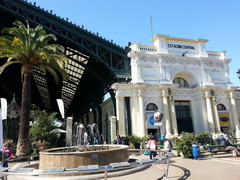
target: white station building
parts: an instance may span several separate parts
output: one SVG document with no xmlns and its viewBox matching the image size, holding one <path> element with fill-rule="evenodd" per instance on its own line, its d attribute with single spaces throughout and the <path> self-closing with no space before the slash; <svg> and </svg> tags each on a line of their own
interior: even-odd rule
<svg viewBox="0 0 240 180">
<path fill-rule="evenodd" d="M 150 133 L 156 133 L 158 127 L 154 122 L 153 114 L 156 109 L 163 113 L 163 118 L 161 122 L 161 133 L 168 138 L 176 137 L 182 132 L 192 132 L 197 134 L 201 132 L 210 132 L 219 134 L 232 132 L 235 137 L 240 138 L 239 125 L 240 109 L 240 92 L 236 90 L 240 87 L 234 86 L 231 82 L 229 72 L 229 63 L 232 61 L 226 57 L 226 51 L 209 51 L 205 48 L 208 40 L 202 39 L 190 39 L 176 38 L 165 35 L 158 34 L 152 40 L 152 46 L 146 45 L 142 45 L 137 42 L 130 45 L 131 50 L 128 55 L 131 59 L 131 81 L 126 83 L 116 83 L 111 87 L 115 90 L 116 96 L 116 118 L 110 117 L 110 126 L 112 139 L 114 139 L 116 133 L 121 135 L 134 134 L 140 136 L 144 136 Z"/>
</svg>

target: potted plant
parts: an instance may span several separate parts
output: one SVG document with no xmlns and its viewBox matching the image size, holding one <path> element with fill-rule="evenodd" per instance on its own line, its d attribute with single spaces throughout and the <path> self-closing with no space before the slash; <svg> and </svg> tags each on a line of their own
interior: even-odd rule
<svg viewBox="0 0 240 180">
<path fill-rule="evenodd" d="M 196 140 L 196 138 L 194 134 L 193 133 L 183 132 L 182 134 L 181 132 L 180 138 L 173 138 L 176 140 L 177 152 L 178 154 L 182 153 L 185 159 L 186 158 L 191 158 L 192 156 L 192 145 Z"/>
<path fill-rule="evenodd" d="M 213 143 L 212 140 L 212 133 L 208 132 L 202 132 L 200 133 L 195 136 L 197 141 L 198 141 L 198 144 L 204 145 L 208 144 L 212 144 Z"/>
<path fill-rule="evenodd" d="M 135 149 L 140 149 L 142 143 L 145 142 L 146 138 L 144 137 L 140 137 L 136 135 L 132 135 L 132 137 L 131 135 L 129 139 L 130 143 L 134 144 Z"/>
</svg>

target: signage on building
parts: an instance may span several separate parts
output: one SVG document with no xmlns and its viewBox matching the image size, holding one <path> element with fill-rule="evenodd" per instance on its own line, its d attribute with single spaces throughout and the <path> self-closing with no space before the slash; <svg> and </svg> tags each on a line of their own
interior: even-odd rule
<svg viewBox="0 0 240 180">
<path fill-rule="evenodd" d="M 149 129 L 157 129 L 157 126 L 155 126 L 155 122 L 154 117 L 152 112 L 148 112 L 146 113 L 147 127 Z"/>
<path fill-rule="evenodd" d="M 163 113 L 162 113 L 159 111 L 155 111 L 154 116 L 154 121 L 159 122 L 161 121 L 163 117 Z"/>
<path fill-rule="evenodd" d="M 225 127 L 230 126 L 229 113 L 219 113 L 220 125 L 221 127 Z"/>
<path fill-rule="evenodd" d="M 193 46 L 187 45 L 173 44 L 168 44 L 168 48 L 174 48 L 185 49 L 189 49 L 187 50 L 191 49 L 189 50 L 195 50 L 195 47 Z"/>
</svg>

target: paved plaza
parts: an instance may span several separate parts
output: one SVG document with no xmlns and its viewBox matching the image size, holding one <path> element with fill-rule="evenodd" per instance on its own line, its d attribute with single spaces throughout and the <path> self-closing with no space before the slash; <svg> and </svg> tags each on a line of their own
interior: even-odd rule
<svg viewBox="0 0 240 180">
<path fill-rule="evenodd" d="M 218 180 L 240 180 L 240 158 L 233 158 L 230 153 L 220 153 L 211 158 L 207 155 L 201 157 L 196 160 L 190 159 L 185 159 L 181 157 L 172 157 L 169 168 L 168 177 L 164 177 L 164 173 L 166 172 L 166 164 L 163 163 L 159 164 L 155 164 L 142 170 L 138 172 L 130 173 L 118 173 L 117 177 L 108 177 L 109 180 L 159 180 L 163 179 L 176 180 L 186 180 L 184 179 L 193 180 L 213 180 L 211 179 Z M 142 155 L 131 155 L 130 158 L 147 158 L 150 156 Z M 93 179 L 86 176 L 83 178 L 74 178 L 74 180 L 81 179 Z M 16 163 L 10 163 L 10 167 L 16 166 Z M 19 167 L 27 163 L 27 162 L 19 164 L 18 168 Z M 51 177 L 52 180 L 57 178 Z"/>
<path fill-rule="evenodd" d="M 233 180 L 240 180 L 240 158 L 234 158 L 229 154 L 221 154 L 215 155 L 212 159 L 207 155 L 196 160 L 190 159 L 185 159 L 181 157 L 173 157 L 170 164 L 169 169 L 168 177 L 162 177 L 166 169 L 166 164 L 158 164 L 160 165 L 154 164 L 149 168 L 143 171 L 119 177 L 108 178 L 111 180 L 159 180 L 163 179 L 176 180 L 186 180 L 184 179 L 193 180 Z M 141 155 L 141 158 L 147 158 L 147 156 Z"/>
</svg>

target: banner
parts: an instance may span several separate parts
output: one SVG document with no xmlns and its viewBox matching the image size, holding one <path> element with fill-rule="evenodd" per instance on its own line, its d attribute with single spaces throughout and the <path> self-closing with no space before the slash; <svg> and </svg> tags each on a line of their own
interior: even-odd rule
<svg viewBox="0 0 240 180">
<path fill-rule="evenodd" d="M 2 116 L 2 120 L 8 119 L 7 118 L 7 100 L 5 98 L 1 98 L 1 104 Z"/>
<path fill-rule="evenodd" d="M 65 120 L 64 109 L 64 104 L 62 100 L 61 99 L 57 99 L 58 106 L 63 120 L 64 118 Z"/>
<path fill-rule="evenodd" d="M 0 150 L 4 149 L 3 148 L 3 133 L 2 120 L 2 112 L 0 107 Z"/>
<path fill-rule="evenodd" d="M 1 102 L 0 115 L 0 149 L 3 149 L 3 131 L 2 120 L 7 119 L 7 102 L 5 98 L 1 98 Z"/>
</svg>

